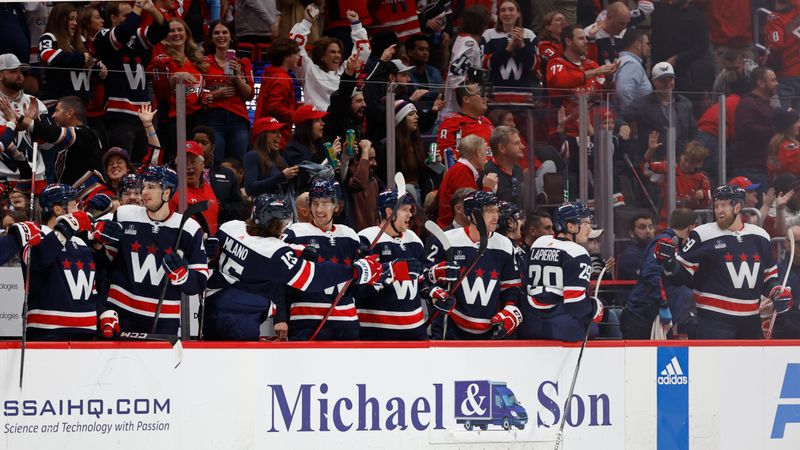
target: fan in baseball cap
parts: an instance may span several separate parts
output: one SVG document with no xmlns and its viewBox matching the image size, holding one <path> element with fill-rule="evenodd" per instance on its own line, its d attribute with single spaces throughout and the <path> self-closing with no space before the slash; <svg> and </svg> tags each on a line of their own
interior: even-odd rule
<svg viewBox="0 0 800 450">
<path fill-rule="evenodd" d="M 673 66 L 667 62 L 658 62 L 652 69 L 652 80 L 658 80 L 662 78 L 667 77 L 675 78 L 675 74 Z"/>
<path fill-rule="evenodd" d="M 758 189 L 761 185 L 761 183 L 752 183 L 747 177 L 741 176 L 733 178 L 726 184 L 737 186 L 747 191 L 754 191 Z"/>
<path fill-rule="evenodd" d="M 253 137 L 257 136 L 264 132 L 273 131 L 278 131 L 287 125 L 279 122 L 276 118 L 267 116 L 269 117 L 263 117 L 256 120 L 253 125 L 252 132 Z"/>
<path fill-rule="evenodd" d="M 185 147 L 187 154 L 191 154 L 199 157 L 204 158 L 203 148 L 198 142 L 191 140 L 186 140 Z"/>
<path fill-rule="evenodd" d="M 317 109 L 312 105 L 303 105 L 296 109 L 293 116 L 293 122 L 295 125 L 299 125 L 304 122 L 323 118 L 327 115 L 327 112 L 324 112 Z"/>
<path fill-rule="evenodd" d="M 28 70 L 30 65 L 21 63 L 17 56 L 12 53 L 6 53 L 1 55 L 0 56 L 0 70 L 13 70 L 17 69 Z"/>
</svg>

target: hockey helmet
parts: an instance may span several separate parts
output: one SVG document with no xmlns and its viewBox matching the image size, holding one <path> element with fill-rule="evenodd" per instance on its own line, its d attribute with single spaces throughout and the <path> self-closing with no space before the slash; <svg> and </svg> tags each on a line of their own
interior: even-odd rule
<svg viewBox="0 0 800 450">
<path fill-rule="evenodd" d="M 52 214 L 54 205 L 61 205 L 62 207 L 66 207 L 70 201 L 77 201 L 78 193 L 73 187 L 69 185 L 56 183 L 57 184 L 50 184 L 43 189 L 38 199 L 41 208 L 44 215 L 48 217 Z"/>
<path fill-rule="evenodd" d="M 517 221 L 521 219 L 521 211 L 518 206 L 514 203 L 502 201 L 498 205 L 499 209 L 498 232 L 504 234 L 511 230 L 508 223 L 511 220 Z"/>
<path fill-rule="evenodd" d="M 498 200 L 495 194 L 483 191 L 474 191 L 466 196 L 463 202 L 464 214 L 468 217 L 472 217 L 474 213 L 482 213 L 484 206 L 498 205 Z"/>
<path fill-rule="evenodd" d="M 142 190 L 142 179 L 138 175 L 130 173 L 124 176 L 120 179 L 118 189 L 118 195 L 120 195 L 124 192 L 129 190 L 140 191 Z"/>
<path fill-rule="evenodd" d="M 741 187 L 734 185 L 722 185 L 713 190 L 712 197 L 713 201 L 722 200 L 729 200 L 733 206 L 738 203 L 743 205 L 745 201 L 746 191 Z"/>
<path fill-rule="evenodd" d="M 314 179 L 309 186 L 309 203 L 315 199 L 331 198 L 335 203 L 342 198 L 342 193 L 341 188 L 338 182 L 331 180 Z"/>
<path fill-rule="evenodd" d="M 156 182 L 160 184 L 163 189 L 170 189 L 170 200 L 176 191 L 178 184 L 178 177 L 176 172 L 166 166 L 150 166 L 143 171 L 141 175 L 142 183 L 147 182 Z"/>
<path fill-rule="evenodd" d="M 260 194 L 254 201 L 252 217 L 254 223 L 262 225 L 267 225 L 271 219 L 287 220 L 291 218 L 293 214 L 291 205 L 283 198 L 272 194 Z"/>
<path fill-rule="evenodd" d="M 384 216 L 384 212 L 386 208 L 394 208 L 398 201 L 397 195 L 397 191 L 393 189 L 388 189 L 379 193 L 376 201 L 378 217 L 382 219 Z M 415 205 L 414 199 L 410 194 L 406 193 L 402 199 L 401 205 Z"/>
<path fill-rule="evenodd" d="M 567 224 L 571 222 L 577 224 L 579 224 L 583 219 L 587 218 L 591 219 L 593 216 L 591 212 L 583 203 L 576 201 L 562 204 L 556 211 L 553 218 L 554 228 L 557 233 L 567 232 Z"/>
</svg>

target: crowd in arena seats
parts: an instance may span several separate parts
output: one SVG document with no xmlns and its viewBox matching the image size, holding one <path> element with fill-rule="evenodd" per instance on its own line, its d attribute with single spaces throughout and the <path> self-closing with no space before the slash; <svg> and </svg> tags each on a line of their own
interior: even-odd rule
<svg viewBox="0 0 800 450">
<path fill-rule="evenodd" d="M 708 209 L 713 187 L 731 182 L 748 191 L 749 221 L 762 225 L 776 238 L 800 220 L 800 113 L 791 108 L 800 102 L 800 37 L 792 28 L 800 18 L 800 3 L 793 0 L 623 0 L 525 1 L 509 0 L 140 0 L 128 2 L 25 2 L 0 4 L 0 170 L 4 226 L 29 219 L 28 194 L 54 182 L 75 186 L 84 204 L 100 194 L 112 197 L 115 206 L 137 202 L 137 184 L 125 180 L 151 166 L 176 163 L 178 135 L 186 135 L 188 203 L 209 200 L 212 207 L 205 213 L 213 231 L 225 222 L 249 218 L 252 199 L 268 192 L 292 204 L 296 221 L 310 221 L 307 188 L 313 179 L 338 179 L 343 192 L 334 219 L 359 231 L 379 224 L 378 197 L 388 183 L 387 166 L 403 173 L 415 205 L 411 228 L 423 236 L 426 219 L 446 228 L 468 226 L 462 200 L 471 191 L 486 191 L 519 208 L 526 224 L 518 241 L 524 247 L 552 230 L 552 208 L 577 197 L 578 178 L 600 176 L 599 167 L 579 172 L 579 96 L 589 96 L 589 118 L 601 118 L 589 125 L 589 152 L 598 151 L 596 123 L 612 135 L 614 200 L 620 226 L 617 247 L 603 253 L 618 254 L 613 278 L 636 280 L 650 240 L 670 224 L 669 198 L 674 195 L 678 208 Z M 721 179 L 717 165 L 722 137 L 727 158 L 726 179 Z M 676 162 L 667 161 L 667 136 L 674 127 Z M 665 178 L 670 164 L 675 164 L 676 192 L 668 192 Z M 760 6 L 772 11 L 751 28 Z M 31 168 L 35 142 L 42 158 Z M 387 103 L 388 86 L 394 86 L 394 104 Z M 176 98 L 177 84 L 183 85 L 184 99 Z M 621 305 L 626 301 L 618 296 L 606 303 Z M 719 124 L 723 107 L 725 118 L 724 136 Z"/>
</svg>

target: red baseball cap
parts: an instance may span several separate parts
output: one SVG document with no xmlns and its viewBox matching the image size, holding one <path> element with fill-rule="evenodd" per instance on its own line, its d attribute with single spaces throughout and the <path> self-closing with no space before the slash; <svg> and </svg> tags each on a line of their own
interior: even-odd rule
<svg viewBox="0 0 800 450">
<path fill-rule="evenodd" d="M 327 112 L 324 112 L 317 109 L 312 105 L 303 105 L 296 109 L 293 116 L 293 124 L 298 125 L 309 120 L 321 119 L 327 115 Z"/>
<path fill-rule="evenodd" d="M 263 117 L 256 120 L 253 125 L 252 130 L 252 136 L 255 137 L 259 135 L 264 132 L 271 131 L 276 131 L 287 125 L 282 123 L 273 117 Z"/>
<path fill-rule="evenodd" d="M 185 147 L 187 154 L 191 154 L 195 155 L 199 157 L 204 157 L 203 149 L 199 143 L 192 140 L 190 140 L 185 142 Z"/>
<path fill-rule="evenodd" d="M 743 176 L 739 176 L 732 179 L 728 182 L 728 185 L 732 185 L 737 186 L 747 191 L 751 191 L 756 190 L 760 187 L 760 183 L 752 183 L 748 178 Z"/>
</svg>

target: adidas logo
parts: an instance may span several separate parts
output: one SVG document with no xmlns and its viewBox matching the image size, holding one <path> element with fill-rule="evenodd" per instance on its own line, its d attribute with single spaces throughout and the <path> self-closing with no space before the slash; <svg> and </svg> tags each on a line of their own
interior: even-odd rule
<svg viewBox="0 0 800 450">
<path fill-rule="evenodd" d="M 671 359 L 671 360 L 661 372 L 657 379 L 657 383 L 660 385 L 684 385 L 688 384 L 688 376 L 685 375 L 676 356 Z"/>
</svg>

